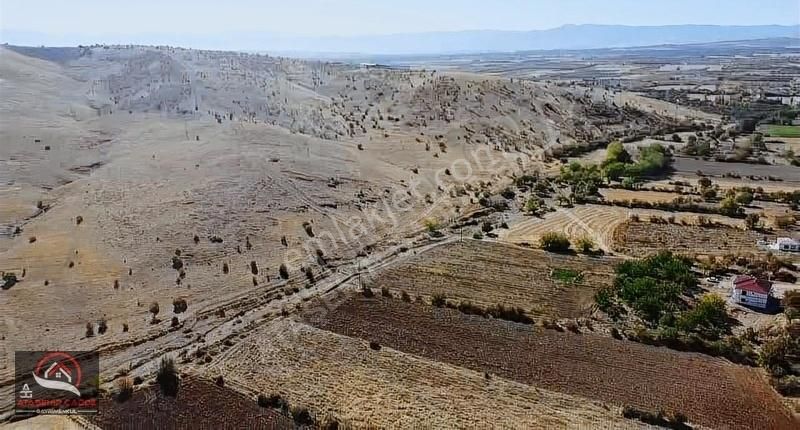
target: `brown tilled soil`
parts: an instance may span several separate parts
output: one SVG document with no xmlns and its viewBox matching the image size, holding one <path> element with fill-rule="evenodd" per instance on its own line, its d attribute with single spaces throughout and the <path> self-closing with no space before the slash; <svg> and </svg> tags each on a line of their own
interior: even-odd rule
<svg viewBox="0 0 800 430">
<path fill-rule="evenodd" d="M 757 247 L 757 240 L 766 238 L 774 240 L 774 236 L 769 236 L 755 232 L 725 226 L 711 227 L 704 227 L 696 225 L 664 224 L 655 224 L 644 220 L 636 222 L 630 221 L 621 224 L 614 233 L 615 250 L 634 256 L 644 256 L 655 253 L 661 250 L 668 250 L 687 253 L 722 254 L 731 253 L 750 253 L 760 251 Z"/>
<path fill-rule="evenodd" d="M 228 386 L 244 387 L 246 391 L 279 394 L 293 406 L 300 405 L 307 407 L 318 417 L 333 416 L 346 428 L 365 429 L 541 429 L 642 429 L 651 428 L 640 422 L 624 418 L 620 407 L 597 401 L 542 389 L 496 376 L 486 378 L 483 373 L 388 348 L 374 350 L 363 339 L 344 336 L 287 319 L 281 318 L 250 331 L 247 341 L 237 343 L 231 350 L 215 357 L 208 373 L 223 375 Z"/>
<path fill-rule="evenodd" d="M 546 389 L 646 410 L 685 414 L 691 422 L 715 428 L 746 429 L 793 429 L 798 425 L 757 370 L 739 366 L 703 355 L 679 352 L 596 335 L 553 331 L 463 315 L 456 311 L 393 300 L 355 296 L 327 315 L 311 321 L 315 326 L 349 336 L 357 337 L 405 352 L 456 365 L 501 376 Z"/>
<path fill-rule="evenodd" d="M 158 387 L 149 387 L 136 391 L 132 397 L 123 403 L 111 399 L 101 400 L 98 414 L 93 417 L 93 423 L 104 429 L 204 429 L 213 430 L 236 429 L 259 429 L 263 430 L 294 429 L 293 420 L 271 409 L 259 407 L 255 401 L 235 391 L 198 379 L 191 378 L 183 381 L 176 398 L 165 396 L 160 393 Z"/>
<path fill-rule="evenodd" d="M 442 295 L 452 302 L 468 301 L 485 307 L 500 304 L 506 306 L 521 307 L 531 315 L 564 318 L 573 318 L 587 315 L 596 290 L 610 284 L 613 265 L 617 260 L 561 255 L 504 244 L 467 240 L 462 243 L 454 243 L 439 247 L 384 270 L 376 277 L 373 284 L 378 289 L 386 287 L 398 298 L 403 290 L 412 297 Z M 582 279 L 573 283 L 557 281 L 551 273 L 558 269 L 568 269 L 581 273 Z"/>
</svg>

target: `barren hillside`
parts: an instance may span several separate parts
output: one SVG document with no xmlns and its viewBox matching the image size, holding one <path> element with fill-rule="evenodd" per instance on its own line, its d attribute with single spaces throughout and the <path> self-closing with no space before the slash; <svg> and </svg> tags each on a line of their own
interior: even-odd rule
<svg viewBox="0 0 800 430">
<path fill-rule="evenodd" d="M 477 210 L 477 191 L 500 188 L 521 165 L 530 172 L 548 165 L 544 150 L 666 127 L 665 118 L 647 106 L 584 88 L 476 75 L 419 70 L 389 70 L 234 53 L 134 46 L 23 50 L 0 49 L 0 270 L 24 273 L 17 285 L 0 292 L 0 331 L 3 335 L 0 382 L 4 393 L 11 381 L 7 361 L 15 349 L 106 349 L 105 361 L 119 363 L 153 354 L 151 340 L 165 336 L 173 346 L 185 341 L 171 324 L 188 329 L 226 302 L 259 299 L 267 294 L 317 277 L 341 273 L 355 258 L 402 241 L 428 218 L 453 219 Z M 103 320 L 109 331 L 87 336 L 86 323 L 95 326 Z M 186 312 L 173 313 L 172 302 L 182 297 L 189 303 Z M 152 301 L 161 305 L 156 319 L 149 312 Z"/>
</svg>

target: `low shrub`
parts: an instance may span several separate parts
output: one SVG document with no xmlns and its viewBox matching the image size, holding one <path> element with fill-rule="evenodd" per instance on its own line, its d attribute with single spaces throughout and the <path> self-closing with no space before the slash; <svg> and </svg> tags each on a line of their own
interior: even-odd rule
<svg viewBox="0 0 800 430">
<path fill-rule="evenodd" d="M 132 396 L 133 392 L 134 382 L 131 378 L 127 377 L 122 377 L 116 381 L 116 385 L 118 390 L 116 398 L 118 402 L 123 402 L 127 400 Z"/>
<path fill-rule="evenodd" d="M 509 307 L 507 308 L 500 304 L 493 306 L 486 309 L 486 313 L 494 318 L 507 320 L 525 324 L 533 324 L 534 321 L 528 316 L 522 308 L 516 307 Z"/>
<path fill-rule="evenodd" d="M 623 417 L 630 419 L 635 419 L 647 424 L 678 430 L 690 430 L 693 428 L 685 423 L 686 419 L 685 415 L 681 413 L 677 413 L 673 415 L 672 419 L 668 418 L 662 410 L 656 413 L 640 410 L 630 406 L 623 407 Z"/>
<path fill-rule="evenodd" d="M 173 358 L 163 357 L 160 362 L 158 371 L 156 376 L 156 380 L 163 394 L 173 397 L 177 395 L 180 380 L 179 379 L 177 370 Z"/>
<path fill-rule="evenodd" d="M 308 408 L 300 406 L 291 408 L 291 415 L 295 423 L 300 426 L 314 426 L 315 422 L 314 418 Z"/>
<path fill-rule="evenodd" d="M 547 251 L 563 253 L 569 251 L 570 247 L 570 243 L 569 239 L 565 234 L 558 232 L 548 232 L 541 236 L 540 243 L 541 248 Z"/>
<path fill-rule="evenodd" d="M 178 299 L 173 300 L 173 312 L 177 314 L 186 311 L 186 310 L 188 306 L 186 300 L 183 298 L 176 298 Z"/>
</svg>

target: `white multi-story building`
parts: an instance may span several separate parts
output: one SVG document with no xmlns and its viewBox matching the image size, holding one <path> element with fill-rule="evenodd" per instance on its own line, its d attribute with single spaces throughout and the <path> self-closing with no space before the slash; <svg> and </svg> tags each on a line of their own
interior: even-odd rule
<svg viewBox="0 0 800 430">
<path fill-rule="evenodd" d="M 775 250 L 786 252 L 800 252 L 800 240 L 795 239 L 786 237 L 777 238 L 775 243 L 770 245 L 769 248 Z"/>
</svg>

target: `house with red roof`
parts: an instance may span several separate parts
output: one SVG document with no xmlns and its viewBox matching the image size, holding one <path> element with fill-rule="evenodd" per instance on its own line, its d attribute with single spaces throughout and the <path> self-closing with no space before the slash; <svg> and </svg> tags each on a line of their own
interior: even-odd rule
<svg viewBox="0 0 800 430">
<path fill-rule="evenodd" d="M 763 309 L 767 307 L 768 300 L 772 292 L 772 283 L 768 280 L 756 278 L 748 275 L 739 275 L 733 281 L 733 292 L 732 297 L 734 302 L 744 305 Z"/>
</svg>

